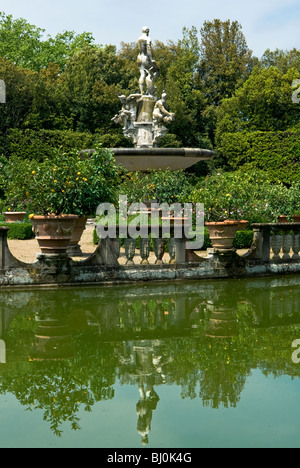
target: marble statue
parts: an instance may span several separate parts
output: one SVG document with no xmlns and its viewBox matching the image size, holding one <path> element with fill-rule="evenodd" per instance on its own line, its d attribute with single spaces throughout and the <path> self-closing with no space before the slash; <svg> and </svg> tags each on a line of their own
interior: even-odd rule
<svg viewBox="0 0 300 468">
<path fill-rule="evenodd" d="M 130 133 L 137 118 L 137 113 L 138 105 L 136 97 L 138 95 L 130 95 L 128 98 L 124 95 L 119 94 L 119 99 L 122 104 L 122 108 L 116 116 L 112 119 L 115 123 L 123 126 L 123 131 L 125 135 L 130 137 L 131 136 L 126 134 Z"/>
<path fill-rule="evenodd" d="M 160 139 L 168 133 L 168 129 L 164 125 L 170 124 L 175 118 L 175 114 L 170 112 L 166 109 L 166 105 L 167 95 L 165 91 L 163 91 L 161 98 L 157 101 L 154 107 L 153 114 L 153 143 L 158 144 Z"/>
<path fill-rule="evenodd" d="M 151 40 L 149 36 L 150 29 L 147 26 L 142 29 L 142 34 L 138 40 L 139 55 L 137 60 L 140 70 L 140 75 L 139 84 L 141 96 L 145 94 L 145 84 L 146 86 L 146 94 L 152 95 L 155 91 L 155 88 L 153 84 L 157 79 L 159 75 L 159 69 L 156 62 L 153 57 L 152 46 Z"/>
<path fill-rule="evenodd" d="M 167 124 L 173 121 L 175 117 L 175 114 L 173 113 L 168 112 L 166 108 L 166 101 L 167 95 L 165 91 L 163 91 L 161 98 L 161 99 L 156 102 L 153 113 L 153 120 L 155 124 L 165 123 Z"/>
</svg>

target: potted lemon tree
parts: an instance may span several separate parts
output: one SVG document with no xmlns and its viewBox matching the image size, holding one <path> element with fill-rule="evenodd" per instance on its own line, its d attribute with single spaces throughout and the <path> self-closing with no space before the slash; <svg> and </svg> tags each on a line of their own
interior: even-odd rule
<svg viewBox="0 0 300 468">
<path fill-rule="evenodd" d="M 23 186 L 23 163 L 18 164 L 18 162 L 13 159 L 9 161 L 1 155 L 0 160 L 0 195 L 3 201 L 2 204 L 2 209 L 6 224 L 7 223 L 13 223 L 23 221 L 26 216 L 26 205 L 25 207 L 26 192 Z"/>
<path fill-rule="evenodd" d="M 249 192 L 246 198 L 245 194 L 240 185 L 246 180 L 239 180 L 237 175 L 223 173 L 219 172 L 200 181 L 192 192 L 189 198 L 190 203 L 204 203 L 205 219 L 205 225 L 208 231 L 213 248 L 218 250 L 225 251 L 233 249 L 233 244 L 237 231 L 243 230 L 249 225 L 249 221 L 244 219 L 245 215 L 249 213 L 249 204 L 253 205 L 254 198 Z"/>
<path fill-rule="evenodd" d="M 119 183 L 119 171 L 112 153 L 97 147 L 93 154 L 88 159 L 82 159 L 77 152 L 67 153 L 58 150 L 54 153 L 52 158 L 38 164 L 34 163 L 30 165 L 25 183 L 28 202 L 29 217 L 32 223 L 34 231 L 42 253 L 66 253 L 71 245 L 79 241 L 80 235 L 83 231 L 87 216 L 94 215 L 98 205 L 102 202 L 115 203 L 117 194 L 116 188 Z"/>
</svg>

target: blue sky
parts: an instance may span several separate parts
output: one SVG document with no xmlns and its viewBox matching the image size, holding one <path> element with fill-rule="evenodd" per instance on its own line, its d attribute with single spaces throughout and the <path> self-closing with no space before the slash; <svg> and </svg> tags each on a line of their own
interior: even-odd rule
<svg viewBox="0 0 300 468">
<path fill-rule="evenodd" d="M 208 2 L 203 0 L 150 0 L 146 1 L 134 0 L 55 0 L 48 1 L 42 0 L 0 0 L 0 10 L 12 15 L 16 18 L 23 17 L 31 23 L 44 29 L 52 36 L 65 30 L 73 30 L 79 33 L 86 31 L 92 33 L 97 43 L 119 45 L 121 41 L 128 42 L 136 41 L 144 25 L 149 26 L 152 40 L 160 40 L 164 42 L 171 40 L 176 42 L 181 36 L 183 26 L 190 27 L 195 26 L 199 30 L 205 20 L 211 20 L 215 18 L 235 20 L 240 21 L 249 46 L 259 58 L 268 47 L 272 50 L 278 48 L 283 49 L 300 48 L 300 0 L 253 0 L 249 1 L 241 0 L 212 0 Z"/>
</svg>

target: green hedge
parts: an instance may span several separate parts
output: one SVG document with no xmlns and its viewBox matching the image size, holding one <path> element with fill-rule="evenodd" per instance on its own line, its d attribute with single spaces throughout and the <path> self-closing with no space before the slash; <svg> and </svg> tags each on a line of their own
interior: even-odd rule
<svg viewBox="0 0 300 468">
<path fill-rule="evenodd" d="M 66 130 L 65 131 L 55 130 L 30 130 L 10 129 L 6 135 L 0 135 L 0 153 L 8 157 L 12 155 L 26 159 L 33 159 L 41 162 L 45 157 L 51 157 L 54 148 L 62 148 L 67 152 L 74 149 L 81 150 L 94 148 L 97 144 L 101 144 L 104 148 L 121 147 L 127 147 L 131 145 L 129 141 L 120 133 L 103 134 L 95 133 L 97 134 L 75 132 Z"/>
<path fill-rule="evenodd" d="M 0 223 L 0 226 L 4 226 L 9 228 L 7 238 L 13 240 L 24 240 L 33 239 L 35 236 L 32 229 L 32 224 L 30 223 Z"/>
<path fill-rule="evenodd" d="M 300 181 L 300 132 L 280 132 L 255 132 L 227 133 L 222 135 L 219 139 L 217 150 L 219 155 L 223 160 L 231 169 L 236 170 L 242 167 L 246 170 L 255 169 L 259 169 L 267 172 L 272 181 L 279 181 L 288 184 Z"/>
<path fill-rule="evenodd" d="M 242 231 L 238 231 L 236 234 L 235 241 L 234 239 L 233 246 L 237 249 L 245 249 L 250 248 L 253 242 L 253 238 L 254 234 L 253 231 L 249 230 L 246 230 Z"/>
<path fill-rule="evenodd" d="M 251 247 L 253 240 L 253 231 L 249 230 L 246 230 L 242 231 L 237 231 L 235 239 L 233 245 L 236 249 L 246 249 Z M 202 250 L 206 250 L 208 248 L 212 247 L 212 245 L 210 239 L 209 234 L 206 228 L 205 227 L 204 240 L 204 244 L 202 248 Z M 93 243 L 97 246 L 99 242 L 99 238 L 96 229 L 93 232 Z M 139 248 L 139 243 L 137 243 L 137 248 Z M 151 250 L 153 250 L 153 245 L 151 245 Z"/>
</svg>

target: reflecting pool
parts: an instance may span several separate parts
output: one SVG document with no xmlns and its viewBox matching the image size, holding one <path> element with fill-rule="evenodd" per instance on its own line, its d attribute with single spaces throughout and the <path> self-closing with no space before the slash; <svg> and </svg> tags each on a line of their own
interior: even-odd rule
<svg viewBox="0 0 300 468">
<path fill-rule="evenodd" d="M 132 448 L 257 447 L 300 447 L 300 350 L 295 340 L 300 340 L 300 276 L 256 279 L 151 284 L 69 289 L 17 291 L 1 290 L 0 298 L 0 447 L 69 447 Z"/>
</svg>

